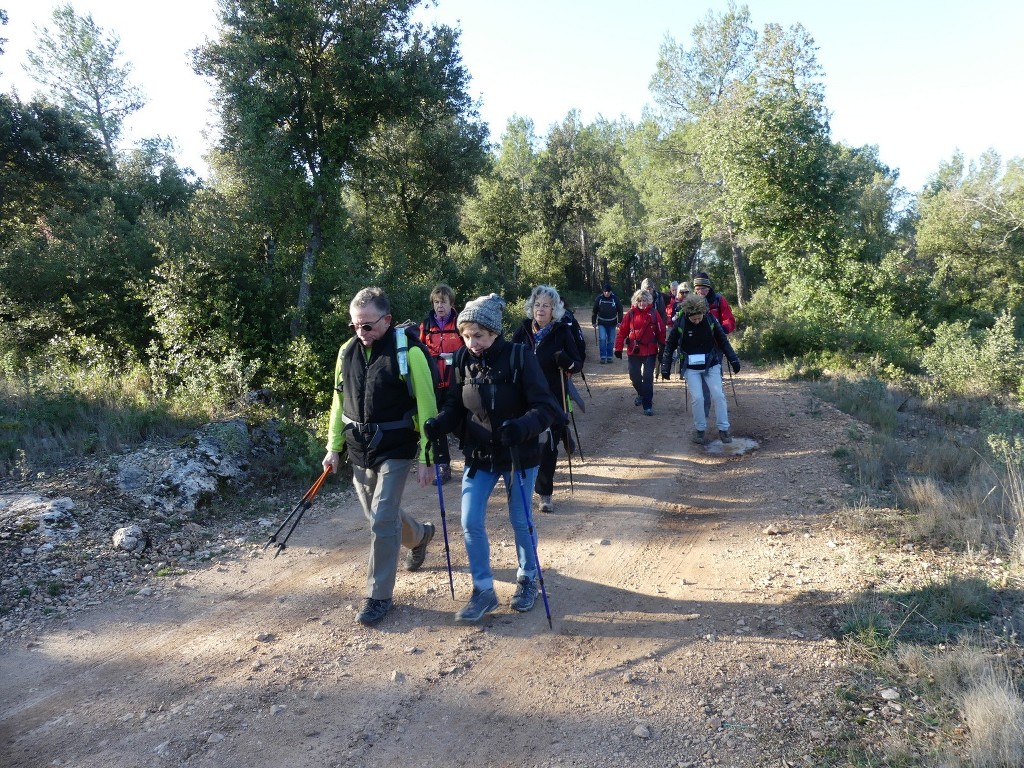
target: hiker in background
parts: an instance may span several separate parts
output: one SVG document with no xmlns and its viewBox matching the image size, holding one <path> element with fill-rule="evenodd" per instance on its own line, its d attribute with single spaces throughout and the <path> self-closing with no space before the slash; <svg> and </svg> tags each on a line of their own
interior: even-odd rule
<svg viewBox="0 0 1024 768">
<path fill-rule="evenodd" d="M 434 532 L 433 523 L 421 523 L 401 509 L 401 497 L 419 446 L 418 482 L 424 488 L 430 485 L 427 440 L 420 427 L 437 413 L 433 374 L 423 345 L 408 341 L 405 329 L 393 329 L 390 302 L 382 288 L 371 287 L 360 290 L 350 302 L 349 312 L 355 337 L 342 344 L 336 363 L 335 387 L 328 425 L 327 452 L 322 463 L 325 470 L 338 471 L 341 447 L 346 446 L 353 471 L 353 486 L 370 527 L 370 551 L 366 586 L 367 596 L 355 618 L 362 625 L 373 625 L 390 612 L 401 545 L 410 548 L 404 566 L 412 572 L 421 567 Z M 403 351 L 399 344 L 398 333 L 409 346 Z M 400 372 L 407 365 L 409 380 Z"/>
<path fill-rule="evenodd" d="M 419 336 L 433 358 L 439 374 L 436 390 L 437 406 L 440 407 L 447 395 L 450 379 L 449 367 L 454 354 L 463 346 L 456 324 L 455 295 L 453 289 L 442 282 L 434 288 L 430 295 L 432 309 L 419 326 Z M 437 454 L 434 458 L 438 465 L 442 484 L 449 482 L 451 478 L 450 451 L 447 441 L 442 441 L 437 444 Z M 432 482 L 437 483 L 436 475 Z"/>
<path fill-rule="evenodd" d="M 671 325 L 673 317 L 672 312 L 672 306 L 676 299 L 676 295 L 679 285 L 679 281 L 671 281 L 669 290 L 663 293 L 662 296 L 665 309 L 666 329 Z"/>
<path fill-rule="evenodd" d="M 666 307 L 667 327 L 671 327 L 676 317 L 679 306 L 691 292 L 690 285 L 686 282 L 681 282 L 678 287 L 675 295 Z"/>
<path fill-rule="evenodd" d="M 517 588 L 510 602 L 511 609 L 522 612 L 532 609 L 537 596 L 539 571 L 530 530 L 530 515 L 522 500 L 530 494 L 513 491 L 515 482 L 534 487 L 540 455 L 538 436 L 551 426 L 564 423 L 564 414 L 552 394 L 535 357 L 522 345 L 509 343 L 502 335 L 502 315 L 505 302 L 494 293 L 468 302 L 456 321 L 465 346 L 452 361 L 452 382 L 446 399 L 438 416 L 423 426 L 430 440 L 438 440 L 458 429 L 466 464 L 463 476 L 461 518 L 473 587 L 469 602 L 456 614 L 456 621 L 476 622 L 499 606 L 490 561 L 490 547 L 485 524 L 486 505 L 499 478 L 503 479 L 518 558 Z M 513 449 L 518 454 L 520 466 L 525 470 L 525 480 L 513 471 Z"/>
<path fill-rule="evenodd" d="M 734 315 L 725 297 L 715 291 L 711 280 L 706 272 L 698 272 L 693 278 L 694 291 L 704 297 L 707 302 L 710 314 L 716 318 L 727 334 L 735 331 L 736 323 Z"/>
<path fill-rule="evenodd" d="M 552 394 L 563 410 L 567 411 L 566 396 L 566 377 L 581 369 L 582 365 L 576 341 L 570 327 L 561 321 L 565 308 L 557 290 L 551 286 L 541 285 L 534 288 L 525 304 L 526 317 L 512 335 L 512 342 L 525 344 L 535 355 Z M 541 446 L 541 455 L 535 490 L 540 497 L 540 512 L 554 512 L 552 497 L 559 443 L 565 442 L 567 453 L 573 449 L 566 426 L 553 425 Z"/>
<path fill-rule="evenodd" d="M 650 304 L 653 310 L 660 315 L 664 325 L 665 307 L 665 301 L 662 293 L 656 286 L 653 280 L 649 278 L 644 278 L 642 282 L 640 290 L 647 291 L 650 297 Z M 664 341 L 664 334 L 656 352 L 656 359 L 654 369 L 654 377 L 659 376 L 661 367 Z"/>
<path fill-rule="evenodd" d="M 605 282 L 601 293 L 596 297 L 592 312 L 592 324 L 599 332 L 599 352 L 601 364 L 611 363 L 614 347 L 615 332 L 623 317 L 623 311 L 621 303 L 613 291 L 610 283 Z"/>
<path fill-rule="evenodd" d="M 708 313 L 707 304 L 702 296 L 694 294 L 683 301 L 666 344 L 667 351 L 677 350 L 680 361 L 681 376 L 685 377 L 690 398 L 695 432 L 693 440 L 697 443 L 704 444 L 707 424 L 702 381 L 706 382 L 714 404 L 716 423 L 721 441 L 725 443 L 733 442 L 729 432 L 730 426 L 722 379 L 722 362 L 723 354 L 729 361 L 734 373 L 739 374 L 740 362 L 729 342 L 725 331 L 715 318 Z M 670 370 L 663 370 L 664 377 L 668 378 Z"/>
<path fill-rule="evenodd" d="M 663 348 L 666 336 L 663 314 L 652 307 L 652 295 L 644 289 L 634 292 L 630 308 L 625 314 L 618 330 L 614 347 L 614 357 L 621 359 L 625 348 L 629 362 L 629 376 L 636 394 L 634 405 L 643 407 L 645 415 L 653 416 L 653 375 L 659 349 Z"/>
</svg>

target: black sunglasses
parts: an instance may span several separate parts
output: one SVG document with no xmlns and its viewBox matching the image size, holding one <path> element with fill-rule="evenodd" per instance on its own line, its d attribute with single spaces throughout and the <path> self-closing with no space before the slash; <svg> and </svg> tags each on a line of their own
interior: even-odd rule
<svg viewBox="0 0 1024 768">
<path fill-rule="evenodd" d="M 354 331 L 360 329 L 365 332 L 371 331 L 380 320 L 387 316 L 386 315 L 382 315 L 370 323 L 363 323 L 359 324 L 351 323 L 348 324 L 349 328 Z"/>
</svg>

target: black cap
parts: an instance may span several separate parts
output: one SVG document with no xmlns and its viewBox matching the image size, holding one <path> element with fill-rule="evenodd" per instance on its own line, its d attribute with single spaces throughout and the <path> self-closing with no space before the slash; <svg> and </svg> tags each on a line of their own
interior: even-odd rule
<svg viewBox="0 0 1024 768">
<path fill-rule="evenodd" d="M 605 282 L 603 286 L 603 290 L 606 291 L 611 291 L 612 287 L 610 283 L 609 282 Z"/>
</svg>

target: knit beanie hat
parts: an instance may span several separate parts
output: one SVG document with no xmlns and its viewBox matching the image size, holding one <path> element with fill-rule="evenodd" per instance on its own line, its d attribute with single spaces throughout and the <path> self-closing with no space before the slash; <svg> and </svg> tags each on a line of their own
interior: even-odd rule
<svg viewBox="0 0 1024 768">
<path fill-rule="evenodd" d="M 457 326 L 461 327 L 464 323 L 474 323 L 497 334 L 502 334 L 502 315 L 506 302 L 494 292 L 486 296 L 481 296 L 467 303 L 465 307 L 458 315 Z"/>
<path fill-rule="evenodd" d="M 704 276 L 699 276 L 694 278 L 693 282 L 694 288 L 703 287 L 712 288 L 712 282 L 708 277 Z"/>
</svg>

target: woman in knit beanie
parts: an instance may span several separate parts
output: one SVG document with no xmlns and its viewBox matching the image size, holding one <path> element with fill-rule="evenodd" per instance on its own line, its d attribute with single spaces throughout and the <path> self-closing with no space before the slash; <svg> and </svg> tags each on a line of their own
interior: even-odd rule
<svg viewBox="0 0 1024 768">
<path fill-rule="evenodd" d="M 565 416 L 552 394 L 535 356 L 519 344 L 512 344 L 502 336 L 502 313 L 506 302 L 494 293 L 468 302 L 458 317 L 457 324 L 466 348 L 453 359 L 453 374 L 447 398 L 435 419 L 428 420 L 423 427 L 430 440 L 442 440 L 447 433 L 457 430 L 465 457 L 462 491 L 461 519 L 473 586 L 469 602 L 455 615 L 457 621 L 476 622 L 499 606 L 490 560 L 490 546 L 485 524 L 486 506 L 499 478 L 504 481 L 510 521 L 518 554 L 517 587 L 509 602 L 511 609 L 522 612 L 532 609 L 538 593 L 539 570 L 532 537 L 530 511 L 522 501 L 532 495 L 540 459 L 539 436 L 552 425 L 563 423 Z M 525 472 L 525 478 L 513 470 L 513 451 L 518 458 L 517 465 Z M 512 486 L 522 483 L 524 492 Z"/>
</svg>

